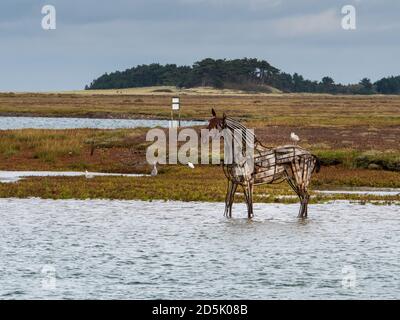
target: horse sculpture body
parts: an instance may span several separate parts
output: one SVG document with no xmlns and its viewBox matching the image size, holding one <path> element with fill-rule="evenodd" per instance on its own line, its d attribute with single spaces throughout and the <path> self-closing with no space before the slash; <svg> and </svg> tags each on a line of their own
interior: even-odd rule
<svg viewBox="0 0 400 320">
<path fill-rule="evenodd" d="M 254 135 L 248 139 L 252 133 L 243 125 L 237 121 L 224 115 L 223 118 L 217 118 L 214 110 L 212 110 L 213 116 L 209 123 L 208 129 L 229 130 L 243 130 L 247 136 L 243 139 L 253 141 L 254 153 L 252 160 L 254 164 L 250 170 L 245 161 L 241 162 L 235 161 L 232 163 L 223 165 L 224 171 L 228 181 L 228 187 L 225 202 L 225 216 L 232 217 L 232 207 L 236 190 L 239 185 L 243 188 L 249 218 L 253 218 L 253 188 L 258 185 L 280 183 L 286 180 L 299 198 L 301 204 L 298 216 L 301 218 L 306 218 L 308 214 L 307 209 L 310 196 L 308 190 L 313 171 L 319 172 L 320 166 L 318 158 L 306 150 L 300 147 L 292 145 L 287 145 L 274 148 L 268 148 L 261 144 Z"/>
</svg>

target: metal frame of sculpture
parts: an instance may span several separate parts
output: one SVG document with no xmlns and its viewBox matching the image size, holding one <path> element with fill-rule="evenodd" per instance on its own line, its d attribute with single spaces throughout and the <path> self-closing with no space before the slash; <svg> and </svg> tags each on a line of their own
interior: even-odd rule
<svg viewBox="0 0 400 320">
<path fill-rule="evenodd" d="M 249 219 L 254 216 L 253 209 L 253 192 L 254 186 L 265 184 L 281 183 L 287 181 L 290 186 L 298 196 L 301 204 L 298 216 L 300 218 L 306 218 L 308 214 L 308 204 L 310 197 L 308 190 L 312 175 L 314 171 L 318 173 L 320 169 L 320 163 L 319 159 L 308 151 L 296 145 L 287 145 L 274 148 L 270 148 L 265 146 L 241 123 L 233 119 L 228 117 L 224 114 L 222 118 L 217 117 L 213 108 L 212 113 L 213 117 L 209 121 L 208 129 L 218 129 L 219 131 L 227 129 L 233 132 L 235 130 L 241 130 L 246 133 L 243 139 L 248 139 L 249 135 L 253 135 L 251 139 L 254 143 L 254 169 L 250 172 L 246 168 L 245 163 L 236 161 L 230 164 L 223 164 L 224 173 L 228 181 L 228 186 L 225 201 L 225 210 L 224 215 L 227 217 L 232 217 L 232 207 L 234 200 L 234 196 L 239 185 L 243 188 Z"/>
</svg>

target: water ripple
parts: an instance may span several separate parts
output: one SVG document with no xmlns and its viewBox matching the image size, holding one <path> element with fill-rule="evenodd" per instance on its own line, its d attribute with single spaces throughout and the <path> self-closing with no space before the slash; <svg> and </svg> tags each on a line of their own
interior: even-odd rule
<svg viewBox="0 0 400 320">
<path fill-rule="evenodd" d="M 312 218 L 305 222 L 297 219 L 298 205 L 274 204 L 255 204 L 255 220 L 246 220 L 246 210 L 243 204 L 235 204 L 234 211 L 235 218 L 229 220 L 222 217 L 223 203 L 201 203 L 84 200 L 0 199 L 0 297 L 7 299 L 82 299 L 93 298 L 97 299 L 196 298 L 224 299 L 233 298 L 257 299 L 356 298 L 400 298 L 400 264 L 398 260 L 400 245 L 399 220 L 399 206 L 358 205 L 342 201 L 311 205 L 309 211 Z M 352 288 L 343 287 L 343 269 L 351 267 L 357 277 Z M 42 270 L 44 266 L 54 267 L 54 287 L 50 287 Z"/>
</svg>

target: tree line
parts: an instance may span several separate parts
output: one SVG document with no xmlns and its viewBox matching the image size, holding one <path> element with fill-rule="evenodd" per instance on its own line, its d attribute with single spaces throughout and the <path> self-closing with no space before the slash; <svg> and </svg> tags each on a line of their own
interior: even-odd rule
<svg viewBox="0 0 400 320">
<path fill-rule="evenodd" d="M 275 88 L 283 92 L 298 92 L 344 94 L 400 94 L 400 76 L 383 78 L 373 83 L 367 78 L 362 79 L 359 83 L 346 85 L 335 83 L 332 78 L 327 76 L 318 81 L 309 80 L 296 73 L 292 75 L 284 72 L 270 65 L 267 61 L 251 58 L 235 59 L 231 60 L 206 58 L 195 63 L 191 66 L 179 66 L 175 64 L 162 65 L 157 63 L 139 65 L 123 71 L 119 71 L 104 74 L 85 87 L 86 90 L 103 89 L 117 89 L 137 87 L 160 86 L 175 86 L 181 88 L 190 88 L 204 86 L 218 88 L 226 88 L 257 92 L 270 92 Z"/>
</svg>

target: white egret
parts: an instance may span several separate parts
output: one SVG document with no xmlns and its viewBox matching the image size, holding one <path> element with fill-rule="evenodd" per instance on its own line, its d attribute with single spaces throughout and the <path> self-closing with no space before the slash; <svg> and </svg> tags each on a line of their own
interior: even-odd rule
<svg viewBox="0 0 400 320">
<path fill-rule="evenodd" d="M 300 141 L 300 139 L 298 135 L 297 135 L 293 132 L 292 132 L 290 136 L 290 139 L 296 144 L 298 144 L 296 143 Z"/>
<path fill-rule="evenodd" d="M 153 165 L 153 168 L 151 172 L 151 176 L 157 176 L 158 172 L 157 166 L 156 165 L 156 161 Z"/>
<path fill-rule="evenodd" d="M 90 179 L 94 178 L 94 175 L 90 173 L 86 170 L 85 173 L 85 177 L 86 179 Z"/>
<path fill-rule="evenodd" d="M 192 169 L 196 168 L 195 167 L 193 163 L 189 162 L 186 164 Z"/>
</svg>

